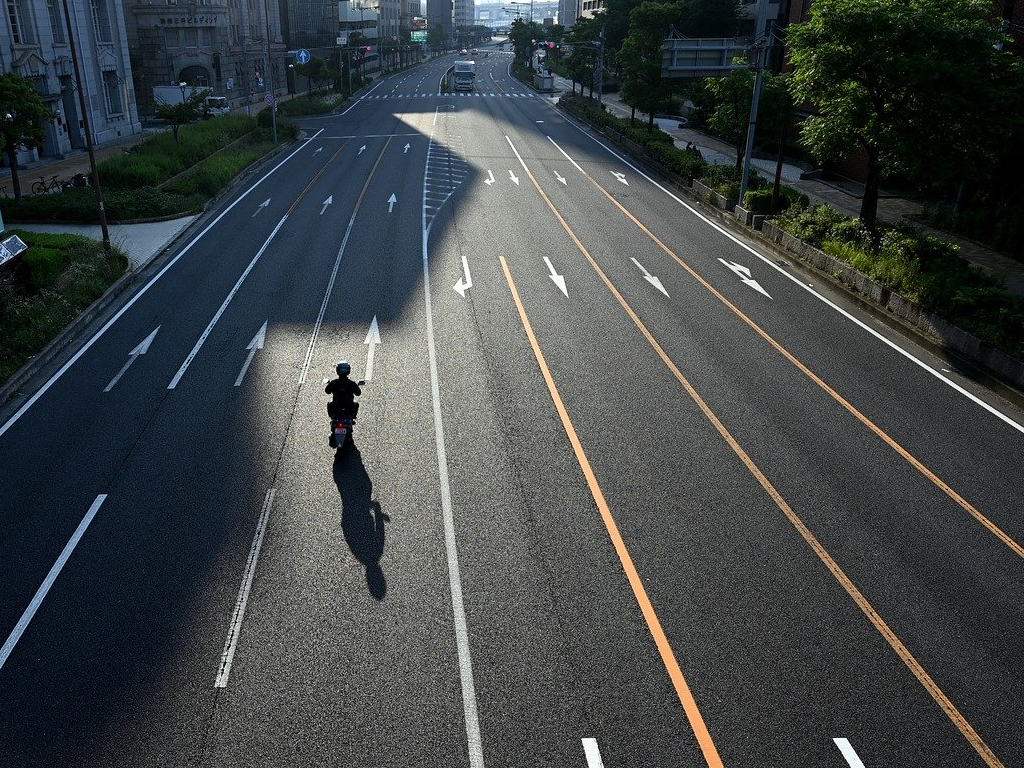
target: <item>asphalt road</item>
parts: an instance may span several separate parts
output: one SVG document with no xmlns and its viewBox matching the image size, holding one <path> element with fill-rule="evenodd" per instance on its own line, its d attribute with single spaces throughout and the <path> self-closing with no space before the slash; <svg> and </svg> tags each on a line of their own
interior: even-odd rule
<svg viewBox="0 0 1024 768">
<path fill-rule="evenodd" d="M 341 115 L 305 120 L 303 138 L 278 155 L 194 227 L 191 237 L 88 333 L 63 364 L 47 370 L 0 417 L 0 766 L 89 766 L 923 766 L 1024 765 L 1023 575 L 1024 416 L 874 321 L 789 264 L 724 231 L 509 76 L 507 53 L 481 56 L 473 93 L 439 94 L 445 60 L 383 79 Z M 322 382 L 343 357 L 366 382 L 352 450 L 330 450 Z"/>
</svg>

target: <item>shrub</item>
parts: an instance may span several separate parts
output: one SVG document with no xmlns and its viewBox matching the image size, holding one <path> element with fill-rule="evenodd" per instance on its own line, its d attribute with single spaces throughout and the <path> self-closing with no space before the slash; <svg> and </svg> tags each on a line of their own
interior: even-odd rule
<svg viewBox="0 0 1024 768">
<path fill-rule="evenodd" d="M 24 278 L 29 289 L 37 291 L 50 287 L 56 282 L 64 266 L 65 257 L 60 249 L 33 246 L 22 254 L 19 270 L 24 272 Z"/>
<path fill-rule="evenodd" d="M 295 116 L 324 114 L 330 112 L 345 101 L 346 97 L 342 94 L 329 91 L 320 91 L 307 96 L 298 97 L 281 103 L 278 110 L 278 116 Z"/>
<path fill-rule="evenodd" d="M 213 196 L 228 186 L 239 173 L 262 156 L 269 145 L 257 145 L 212 157 L 166 186 L 165 191 L 186 198 L 197 195 L 205 199 Z"/>
<path fill-rule="evenodd" d="M 648 154 L 651 158 L 665 167 L 689 180 L 700 177 L 706 171 L 707 163 L 697 154 L 659 143 L 653 143 L 646 146 Z"/>
<path fill-rule="evenodd" d="M 770 213 L 773 190 L 768 187 L 763 189 L 751 189 L 746 192 L 743 204 L 743 208 L 759 213 Z M 809 205 L 809 199 L 806 195 L 786 185 L 780 185 L 779 196 L 779 212 L 794 206 L 805 208 Z"/>
</svg>

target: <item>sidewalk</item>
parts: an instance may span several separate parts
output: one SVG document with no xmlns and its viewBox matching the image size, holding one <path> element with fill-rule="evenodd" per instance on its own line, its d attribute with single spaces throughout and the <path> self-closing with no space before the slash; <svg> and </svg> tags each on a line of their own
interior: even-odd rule
<svg viewBox="0 0 1024 768">
<path fill-rule="evenodd" d="M 922 204 L 910 199 L 884 195 L 879 198 L 877 216 L 880 221 L 891 224 L 906 222 L 941 240 L 958 244 L 962 258 L 1001 276 L 1005 280 L 1008 293 L 1024 297 L 1024 264 L 970 240 L 923 225 L 913 218 L 922 212 Z M 819 180 L 799 178 L 804 169 L 785 163 L 781 172 L 784 183 L 808 195 L 812 202 L 825 203 L 852 218 L 858 218 L 862 199 L 857 191 Z M 677 147 L 683 149 L 692 141 L 707 162 L 715 164 L 734 164 L 736 159 L 735 148 L 713 137 L 693 129 L 678 127 L 678 120 L 655 119 L 660 128 L 672 136 Z M 609 112 L 617 116 L 629 118 L 631 108 L 622 103 L 617 93 L 603 95 L 602 100 Z M 775 177 L 775 161 L 754 158 L 751 164 L 771 180 Z M 555 81 L 556 89 L 571 91 L 571 82 L 557 75 Z M 637 113 L 637 120 L 646 121 L 647 116 Z"/>
</svg>

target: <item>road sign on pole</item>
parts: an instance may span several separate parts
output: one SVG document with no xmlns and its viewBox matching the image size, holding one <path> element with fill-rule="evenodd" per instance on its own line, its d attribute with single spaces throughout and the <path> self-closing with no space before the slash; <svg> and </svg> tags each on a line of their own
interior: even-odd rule
<svg viewBox="0 0 1024 768">
<path fill-rule="evenodd" d="M 273 94 L 267 93 L 264 98 L 264 102 L 269 106 L 273 105 L 275 100 Z"/>
<path fill-rule="evenodd" d="M 295 55 L 296 62 L 300 64 L 304 65 L 309 63 L 311 59 L 311 55 L 308 49 L 299 49 Z"/>
</svg>

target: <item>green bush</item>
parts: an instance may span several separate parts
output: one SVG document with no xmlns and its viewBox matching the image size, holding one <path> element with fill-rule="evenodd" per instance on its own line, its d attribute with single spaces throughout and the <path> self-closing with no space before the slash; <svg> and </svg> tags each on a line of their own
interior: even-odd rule
<svg viewBox="0 0 1024 768">
<path fill-rule="evenodd" d="M 278 114 L 276 118 L 276 127 L 279 141 L 288 141 L 293 140 L 299 135 L 299 128 L 296 122 L 288 118 Z M 270 110 L 261 111 L 257 119 L 257 124 L 260 129 L 257 137 L 259 141 L 268 142 L 271 140 L 272 118 Z"/>
<path fill-rule="evenodd" d="M 752 189 L 747 191 L 744 198 L 743 207 L 749 210 L 759 213 L 770 213 L 773 191 L 770 186 L 763 189 Z M 793 188 L 785 185 L 780 185 L 779 196 L 779 212 L 794 206 L 805 208 L 809 205 L 809 197 Z"/>
<path fill-rule="evenodd" d="M 647 144 L 646 150 L 651 158 L 671 171 L 680 175 L 689 181 L 700 176 L 706 172 L 707 164 L 699 154 L 678 149 L 677 147 L 658 143 Z"/>
<path fill-rule="evenodd" d="M 738 199 L 742 171 L 731 164 L 727 165 L 708 164 L 704 173 L 698 178 L 702 183 L 727 198 L 733 200 Z M 751 167 L 748 178 L 748 190 L 757 190 L 764 189 L 769 183 Z"/>
<path fill-rule="evenodd" d="M 21 255 L 21 262 L 19 266 L 24 270 L 26 282 L 30 289 L 36 291 L 53 286 L 64 267 L 65 257 L 62 251 L 54 248 L 40 247 L 35 246 L 30 248 Z"/>
<path fill-rule="evenodd" d="M 122 252 L 116 251 L 110 258 L 105 254 L 100 243 L 83 237 L 71 235 L 55 235 L 13 230 L 31 248 L 18 258 L 49 264 L 45 269 L 50 270 L 57 259 L 51 255 L 39 259 L 38 252 L 57 251 L 62 268 L 56 279 L 46 286 L 18 280 L 11 270 L 0 270 L 0 382 L 5 381 L 30 358 L 38 353 L 64 328 L 126 271 L 129 262 Z"/>
<path fill-rule="evenodd" d="M 345 101 L 346 97 L 342 94 L 329 91 L 319 91 L 310 95 L 298 97 L 281 103 L 278 110 L 278 116 L 291 116 L 314 115 L 329 113 Z"/>
<path fill-rule="evenodd" d="M 209 198 L 226 188 L 240 172 L 264 155 L 271 145 L 263 144 L 220 154 L 210 158 L 184 175 L 165 186 L 166 192 L 187 198 L 194 195 Z"/>
</svg>

